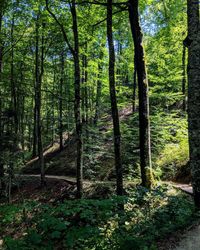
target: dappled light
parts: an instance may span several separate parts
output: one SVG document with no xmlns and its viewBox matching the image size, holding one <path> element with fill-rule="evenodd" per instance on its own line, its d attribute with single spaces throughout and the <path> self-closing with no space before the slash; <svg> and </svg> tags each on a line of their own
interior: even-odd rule
<svg viewBox="0 0 200 250">
<path fill-rule="evenodd" d="M 200 58 L 199 2 L 176 0 L 70 0 L 63 1 L 53 0 L 0 0 L 0 249 L 7 250 L 177 250 L 191 250 L 200 249 L 199 233 L 200 185 Z"/>
</svg>

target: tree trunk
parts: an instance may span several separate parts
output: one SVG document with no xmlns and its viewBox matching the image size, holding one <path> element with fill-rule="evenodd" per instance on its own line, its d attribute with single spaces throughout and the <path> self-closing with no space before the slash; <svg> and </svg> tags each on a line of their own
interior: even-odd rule
<svg viewBox="0 0 200 250">
<path fill-rule="evenodd" d="M 36 105 L 36 94 L 37 96 L 36 90 L 36 86 L 35 88 L 35 95 L 34 100 L 35 98 L 34 113 L 34 117 L 33 132 L 33 143 L 32 156 L 33 158 L 37 156 L 37 145 L 38 141 L 37 132 L 37 120 Z"/>
<path fill-rule="evenodd" d="M 2 33 L 2 29 L 3 13 L 3 9 L 4 8 L 0 7 L 0 83 L 1 85 L 2 78 L 2 71 L 3 55 L 3 48 Z M 2 117 L 1 119 L 2 111 L 2 99 L 1 86 L 0 84 L 0 137 L 2 134 L 3 130 Z"/>
<path fill-rule="evenodd" d="M 182 86 L 183 102 L 183 111 L 186 111 L 186 66 L 185 68 L 186 64 L 185 66 L 186 56 L 186 48 L 184 44 L 183 46 L 182 61 Z"/>
<path fill-rule="evenodd" d="M 14 113 L 14 131 L 17 136 L 18 133 L 19 126 L 18 123 L 18 111 L 17 106 L 18 108 L 17 99 L 17 93 L 16 82 L 14 78 L 14 48 L 12 45 L 11 54 L 11 58 L 10 71 L 10 75 L 11 93 L 11 106 Z M 14 15 L 12 19 L 11 30 L 11 44 L 15 43 L 14 42 Z"/>
<path fill-rule="evenodd" d="M 134 69 L 133 84 L 133 97 L 132 102 L 133 100 L 132 104 L 132 108 L 133 114 L 136 110 L 136 97 L 137 83 L 137 76 L 136 61 L 134 64 Z"/>
<path fill-rule="evenodd" d="M 77 16 L 76 9 L 75 0 L 72 1 L 71 9 L 73 24 L 74 44 L 74 54 L 73 52 L 74 60 L 74 67 L 75 87 L 75 103 L 74 107 L 75 119 L 76 126 L 77 146 L 77 167 L 76 165 L 77 171 L 77 198 L 81 198 L 82 197 L 83 187 L 83 176 L 82 171 L 83 173 L 82 166 L 82 153 L 83 149 L 82 140 L 82 127 L 80 109 L 81 109 L 80 104 L 81 99 L 80 96 L 81 95 L 80 90 L 80 79 L 81 79 L 80 74 L 80 70 L 79 49 L 79 38 L 78 33 Z"/>
<path fill-rule="evenodd" d="M 199 118 L 200 110 L 200 43 L 199 10 L 199 4 L 194 4 L 194 0 L 188 0 L 187 2 L 188 8 L 187 12 L 188 16 L 188 35 L 187 39 L 188 43 L 187 42 L 188 48 L 188 115 L 189 137 L 190 159 L 190 164 L 192 176 L 192 181 L 194 196 L 194 200 L 197 207 L 200 208 L 200 158 L 199 154 L 200 150 L 200 116 Z"/>
<path fill-rule="evenodd" d="M 3 59 L 3 46 L 2 33 L 2 29 L 3 15 L 4 9 L 5 5 L 4 7 L 5 2 L 6 1 L 2 0 L 2 3 L 0 5 L 0 137 L 2 134 L 3 130 L 3 126 L 1 117 L 3 106 L 2 98 L 1 87 L 2 75 Z M 0 176 L 1 178 L 1 174 Z"/>
<path fill-rule="evenodd" d="M 100 55 L 99 59 L 100 59 L 99 63 L 98 64 L 98 77 L 97 84 L 96 99 L 96 104 L 95 111 L 94 124 L 98 124 L 97 123 L 99 119 L 100 113 L 100 106 L 101 98 L 102 82 L 101 78 L 102 74 L 102 64 L 101 66 L 102 62 L 101 61 L 103 57 L 103 52 L 101 52 Z"/>
<path fill-rule="evenodd" d="M 42 102 L 41 93 L 41 89 L 43 77 L 44 71 L 44 34 L 44 30 L 45 26 L 43 22 L 42 27 L 42 32 L 41 51 L 41 63 L 39 80 L 38 89 L 38 108 L 37 112 L 38 116 L 38 126 L 37 124 L 38 130 L 38 152 L 40 165 L 41 171 L 41 186 L 43 186 L 46 184 L 45 179 L 45 168 L 44 163 L 43 148 L 42 135 L 42 131 L 41 112 Z"/>
<path fill-rule="evenodd" d="M 72 0 L 72 3 L 69 4 L 72 16 L 73 27 L 74 45 L 74 49 L 69 42 L 64 26 L 60 23 L 56 16 L 49 8 L 48 4 L 48 0 L 46 0 L 46 4 L 47 10 L 51 15 L 59 26 L 63 34 L 63 37 L 71 52 L 73 56 L 74 62 L 74 76 L 75 80 L 74 85 L 75 90 L 74 111 L 76 128 L 77 146 L 77 160 L 76 164 L 77 176 L 77 198 L 81 198 L 82 196 L 83 189 L 82 158 L 83 149 L 82 140 L 82 130 L 81 115 L 80 110 L 81 112 L 81 105 L 80 107 L 81 101 L 80 85 L 81 83 L 80 65 L 79 52 L 79 41 L 78 26 L 77 21 L 76 4 L 75 0 Z"/>
<path fill-rule="evenodd" d="M 134 41 L 135 53 L 135 60 L 137 72 L 138 79 L 139 97 L 139 125 L 140 133 L 139 131 L 140 139 L 140 163 L 141 171 L 142 185 L 148 188 L 152 187 L 152 178 L 153 180 L 152 173 L 151 155 L 150 138 L 150 132 L 149 109 L 148 85 L 148 83 L 146 68 L 144 54 L 144 49 L 142 44 L 142 40 L 143 35 L 141 29 L 139 19 L 139 9 L 138 11 L 139 5 L 138 0 L 129 0 L 129 17 L 131 26 L 132 36 Z"/>
<path fill-rule="evenodd" d="M 82 86 L 81 91 L 81 103 L 82 119 L 82 123 L 84 124 L 86 119 L 85 116 L 85 90 L 84 92 L 85 86 L 84 87 L 85 81 L 85 55 L 83 55 L 82 58 L 82 72 L 81 76 L 82 74 L 81 82 Z"/>
<path fill-rule="evenodd" d="M 118 111 L 116 94 L 115 83 L 115 55 L 113 39 L 112 28 L 112 0 L 107 0 L 107 35 L 108 39 L 109 55 L 109 84 L 110 92 L 111 106 L 113 123 L 114 133 L 114 141 L 115 163 L 116 172 L 117 186 L 117 195 L 123 195 L 123 172 L 121 158 L 121 139 L 120 128 Z"/>
<path fill-rule="evenodd" d="M 37 155 L 37 146 L 38 142 L 37 127 L 37 113 L 36 106 L 37 100 L 36 83 L 36 79 L 34 79 L 34 94 L 33 101 L 34 109 L 33 107 L 34 112 L 33 121 L 33 136 L 32 145 L 33 143 L 32 152 L 32 158 L 36 157 Z M 39 41 L 37 41 L 39 39 L 37 34 L 34 35 L 36 35 L 35 39 L 36 37 L 36 48 L 35 57 L 36 57 L 37 61 L 35 61 L 35 78 L 36 76 L 36 68 L 40 67 L 36 64 L 38 63 L 38 58 L 37 58 L 39 55 L 36 56 L 36 54 L 40 53 L 38 52 L 39 48 L 38 49 L 39 45 Z M 37 27 L 36 28 L 37 30 Z"/>
<path fill-rule="evenodd" d="M 41 91 L 42 79 L 44 71 L 44 34 L 42 34 L 41 49 L 41 64 L 40 66 L 39 51 L 39 14 L 38 14 L 36 22 L 36 42 L 35 61 L 35 77 L 36 83 L 35 81 L 36 95 L 35 101 L 36 113 L 37 135 L 37 141 L 39 162 L 40 166 L 41 178 L 41 186 L 44 186 L 45 184 L 44 159 L 43 152 L 42 133 L 41 114 L 41 104 L 42 106 L 41 99 Z M 44 28 L 43 26 L 42 32 L 44 32 Z"/>
<path fill-rule="evenodd" d="M 88 130 L 87 127 L 89 120 L 89 116 L 88 112 L 89 107 L 88 100 L 88 85 L 87 87 L 88 81 L 88 58 L 87 53 L 88 47 L 86 42 L 85 49 L 86 56 L 85 54 L 84 58 L 84 63 L 85 67 L 84 76 L 84 90 L 85 106 L 85 113 L 86 129 L 86 134 L 88 134 Z"/>
<path fill-rule="evenodd" d="M 60 151 L 64 150 L 63 149 L 63 99 L 62 101 L 63 95 L 63 90 L 64 74 L 64 52 L 62 52 L 61 55 L 61 71 L 60 86 L 59 103 L 59 133 L 60 147 Z"/>
</svg>

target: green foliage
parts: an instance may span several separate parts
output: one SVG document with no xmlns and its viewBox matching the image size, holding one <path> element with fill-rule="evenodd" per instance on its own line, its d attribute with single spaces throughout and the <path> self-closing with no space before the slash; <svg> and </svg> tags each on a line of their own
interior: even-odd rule
<svg viewBox="0 0 200 250">
<path fill-rule="evenodd" d="M 194 211 L 194 207 L 191 201 L 178 192 L 167 186 L 160 186 L 150 192 L 146 188 L 136 187 L 131 187 L 127 190 L 129 197 L 114 197 L 109 199 L 99 200 L 81 200 L 67 201 L 62 204 L 57 204 L 56 206 L 40 204 L 36 206 L 33 204 L 29 204 L 29 212 L 31 215 L 29 219 L 29 229 L 21 228 L 22 232 L 18 231 L 18 240 L 8 236 L 4 238 L 4 243 L 5 249 L 17 249 L 21 250 L 28 249 L 53 249 L 57 247 L 64 249 L 135 249 L 140 250 L 149 249 L 156 249 L 156 240 L 185 225 L 190 221 Z M 0 223 L 0 226 L 5 228 L 15 221 L 13 214 L 19 213 L 20 209 L 12 205 L 4 207 L 1 211 L 4 217 L 10 219 Z M 122 203 L 124 206 L 124 211 L 120 210 Z"/>
<path fill-rule="evenodd" d="M 166 179 L 170 179 L 174 178 L 176 174 L 180 171 L 181 167 L 184 167 L 187 163 L 189 159 L 188 133 L 187 126 L 187 122 L 186 117 L 182 116 L 182 115 L 175 112 L 167 115 L 162 112 L 160 112 L 156 115 L 152 117 L 152 141 L 153 149 L 155 153 L 154 158 L 155 172 L 158 176 Z"/>
</svg>

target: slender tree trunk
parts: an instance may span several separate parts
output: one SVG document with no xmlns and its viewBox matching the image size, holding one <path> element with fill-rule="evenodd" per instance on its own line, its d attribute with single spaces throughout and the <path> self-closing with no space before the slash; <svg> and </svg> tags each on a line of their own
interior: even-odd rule
<svg viewBox="0 0 200 250">
<path fill-rule="evenodd" d="M 18 132 L 19 126 L 18 121 L 18 108 L 17 110 L 18 105 L 17 100 L 17 91 L 15 78 L 14 73 L 14 48 L 12 45 L 11 53 L 11 57 L 10 74 L 11 94 L 11 106 L 14 113 L 14 131 L 17 136 Z M 13 45 L 14 39 L 14 15 L 12 19 L 11 30 L 11 42 Z"/>
<path fill-rule="evenodd" d="M 133 84 L 133 97 L 132 102 L 133 100 L 132 107 L 133 114 L 136 110 L 136 97 L 137 83 L 137 76 L 136 61 L 134 65 L 134 69 Z"/>
<path fill-rule="evenodd" d="M 134 42 L 135 52 L 135 60 L 137 72 L 138 79 L 139 97 L 139 109 L 140 143 L 140 163 L 141 171 L 142 185 L 148 188 L 152 186 L 152 179 L 153 181 L 152 172 L 151 154 L 150 137 L 150 132 L 149 109 L 148 85 L 148 83 L 146 68 L 144 54 L 144 49 L 142 43 L 142 39 L 143 35 L 141 29 L 139 19 L 139 9 L 138 11 L 139 5 L 138 0 L 129 0 L 129 16 L 131 27 L 132 34 Z"/>
<path fill-rule="evenodd" d="M 3 11 L 3 7 L 4 6 L 0 6 L 0 84 L 2 80 L 2 73 L 3 55 L 3 46 L 2 33 L 2 29 Z M 4 165 L 2 161 L 2 159 L 0 159 L 0 197 L 2 196 L 3 192 L 5 189 L 5 184 L 3 180 L 4 174 Z M 0 139 L 3 133 L 2 115 L 2 111 L 3 107 L 2 98 L 1 85 L 0 88 Z M 1 4 L 3 5 L 3 3 Z"/>
<path fill-rule="evenodd" d="M 82 123 L 84 124 L 86 119 L 85 116 L 86 112 L 85 114 L 85 90 L 84 92 L 85 86 L 84 87 L 85 81 L 85 55 L 83 55 L 82 58 L 82 75 L 81 82 L 82 86 L 81 91 L 81 101 L 82 117 Z"/>
<path fill-rule="evenodd" d="M 59 133 L 60 147 L 60 151 L 64 150 L 63 149 L 63 99 L 62 101 L 63 95 L 63 89 L 64 73 L 64 52 L 62 52 L 61 57 L 61 71 L 60 86 L 59 103 Z"/>
<path fill-rule="evenodd" d="M 123 69 L 121 67 L 122 50 L 122 43 L 120 39 L 118 41 L 118 51 L 117 55 L 118 59 L 118 66 L 116 71 L 117 77 L 116 76 L 117 81 L 116 82 L 116 86 L 118 86 L 117 93 L 120 93 L 121 84 L 122 86 L 124 81 L 123 76 Z M 119 28 L 119 37 L 121 37 L 121 31 Z"/>
<path fill-rule="evenodd" d="M 35 98 L 34 111 L 34 117 L 33 132 L 33 145 L 32 156 L 33 158 L 37 156 L 37 145 L 38 141 L 37 130 L 37 119 L 36 104 L 36 95 L 37 97 L 36 89 L 36 85 L 35 87 L 35 92 L 34 96 L 35 94 L 34 100 Z"/>
<path fill-rule="evenodd" d="M 98 120 L 99 120 L 100 112 L 101 95 L 102 85 L 101 77 L 102 73 L 102 63 L 101 61 L 103 57 L 103 52 L 101 52 L 100 55 L 99 59 L 100 59 L 99 63 L 98 64 L 98 77 L 97 84 L 96 99 L 96 104 L 95 111 L 94 124 L 97 124 Z"/>
<path fill-rule="evenodd" d="M 53 146 L 54 142 L 54 134 L 55 118 L 55 110 L 54 112 L 55 107 L 53 106 L 55 106 L 54 101 L 54 96 L 53 94 L 51 100 L 52 99 L 51 111 L 52 110 L 51 125 L 51 143 Z M 55 92 L 55 86 L 56 78 L 56 74 L 55 65 L 54 65 L 53 80 L 53 93 Z"/>
<path fill-rule="evenodd" d="M 75 0 L 72 1 L 71 9 L 73 24 L 74 44 L 74 55 L 73 53 L 74 59 L 74 67 L 75 87 L 75 103 L 74 107 L 75 119 L 76 126 L 77 146 L 77 193 L 77 197 L 80 198 L 82 197 L 83 188 L 83 184 L 82 155 L 83 148 L 82 141 L 82 127 L 80 109 L 80 93 L 80 70 L 79 49 L 79 38 L 78 33 L 77 16 L 76 9 Z"/>
<path fill-rule="evenodd" d="M 194 4 L 194 0 L 187 0 L 188 29 L 188 35 L 187 39 L 188 53 L 188 115 L 189 137 L 190 159 L 190 164 L 192 176 L 192 181 L 194 196 L 194 200 L 197 207 L 200 208 L 200 159 L 199 155 L 200 149 L 200 115 L 199 117 L 200 111 L 200 37 L 199 14 L 199 4 Z"/>
<path fill-rule="evenodd" d="M 45 176 L 45 169 L 43 151 L 43 147 L 42 134 L 42 130 L 41 111 L 42 105 L 41 88 L 43 79 L 44 69 L 44 45 L 45 47 L 44 40 L 44 31 L 45 25 L 43 22 L 42 27 L 42 32 L 41 51 L 41 63 L 39 79 L 38 90 L 38 108 L 37 112 L 38 116 L 38 126 L 37 124 L 38 132 L 38 152 L 40 164 L 41 172 L 41 186 L 42 186 L 46 185 Z"/>
<path fill-rule="evenodd" d="M 108 39 L 109 55 L 109 82 L 110 94 L 111 104 L 112 114 L 114 133 L 114 142 L 115 162 L 116 173 L 117 183 L 117 195 L 123 195 L 123 172 L 121 158 L 121 139 L 120 128 L 118 111 L 116 94 L 115 85 L 115 55 L 113 39 L 112 28 L 112 0 L 107 0 L 107 35 Z"/>
<path fill-rule="evenodd" d="M 60 23 L 56 16 L 50 9 L 48 5 L 48 0 L 46 0 L 46 4 L 47 10 L 51 15 L 59 26 L 63 34 L 63 37 L 71 52 L 73 56 L 74 60 L 74 75 L 75 81 L 74 83 L 75 93 L 74 112 L 76 128 L 77 146 L 77 160 L 76 164 L 77 176 L 77 197 L 80 198 L 82 197 L 83 189 L 83 179 L 82 156 L 83 152 L 82 135 L 81 110 L 81 93 L 80 89 L 81 79 L 80 67 L 79 48 L 79 41 L 78 26 L 77 21 L 76 4 L 75 0 L 74 0 L 69 4 L 72 16 L 73 29 L 74 43 L 74 49 L 69 42 L 64 26 Z"/>
<path fill-rule="evenodd" d="M 182 61 L 182 86 L 183 102 L 183 111 L 186 111 L 186 64 L 185 66 L 186 58 L 186 48 L 184 44 L 183 46 Z"/>
<path fill-rule="evenodd" d="M 42 79 L 44 71 L 44 34 L 42 34 L 41 49 L 41 64 L 40 66 L 39 51 L 39 14 L 38 14 L 36 22 L 36 41 L 35 62 L 35 77 L 36 83 L 35 81 L 36 95 L 35 101 L 36 113 L 37 135 L 37 139 L 38 153 L 40 167 L 41 175 L 41 186 L 44 186 L 45 184 L 44 159 L 43 152 L 42 133 L 41 114 L 41 104 L 42 106 L 41 99 L 41 89 Z M 44 32 L 44 28 L 43 26 L 42 32 Z"/>
<path fill-rule="evenodd" d="M 84 76 L 84 89 L 85 105 L 85 113 L 86 129 L 86 133 L 88 132 L 87 125 L 89 121 L 89 115 L 88 113 L 89 109 L 88 111 L 89 106 L 88 101 L 88 84 L 87 86 L 88 82 L 88 55 L 87 57 L 88 47 L 86 42 L 85 49 L 86 55 L 84 57 L 84 63 L 85 67 Z"/>
<path fill-rule="evenodd" d="M 3 46 L 2 29 L 2 25 L 4 12 L 5 4 L 6 3 L 5 0 L 1 0 L 0 9 L 0 84 L 2 80 L 2 75 L 3 59 Z M 3 129 L 2 118 L 1 118 L 3 106 L 2 98 L 1 85 L 0 86 L 0 136 L 2 135 L 3 131 Z M 0 168 L 0 172 L 2 172 L 1 170 Z M 1 179 L 1 175 L 0 173 L 0 177 Z M 1 169 L 1 165 L 0 167 Z"/>
<path fill-rule="evenodd" d="M 1 6 L 0 9 L 0 84 L 2 80 L 2 71 L 3 55 L 3 47 L 2 32 L 2 26 L 3 14 L 3 10 Z M 0 88 L 0 137 L 2 134 L 3 130 L 2 117 L 1 119 L 2 111 L 2 100 L 1 85 Z"/>
<path fill-rule="evenodd" d="M 19 110 L 20 110 L 20 117 L 19 121 L 20 120 L 19 124 L 20 138 L 23 154 L 23 161 L 24 159 L 25 142 L 25 120 L 24 122 L 25 114 L 24 116 L 25 112 L 25 96 L 24 91 L 23 93 L 20 97 L 20 99 L 19 103 L 21 103 Z M 24 80 L 23 67 L 23 62 L 21 62 L 20 69 L 20 88 L 22 89 L 23 84 Z"/>
</svg>

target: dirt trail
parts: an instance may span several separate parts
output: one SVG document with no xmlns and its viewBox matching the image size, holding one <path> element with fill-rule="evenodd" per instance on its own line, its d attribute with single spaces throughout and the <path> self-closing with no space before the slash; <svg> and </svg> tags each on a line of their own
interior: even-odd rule
<svg viewBox="0 0 200 250">
<path fill-rule="evenodd" d="M 171 185 L 175 188 L 179 189 L 186 193 L 190 195 L 193 195 L 193 190 L 191 184 L 184 184 L 172 182 L 162 182 L 159 184 L 163 184 L 162 183 Z M 46 178 L 52 179 L 63 180 L 68 182 L 72 184 L 76 184 L 76 179 L 75 177 L 67 176 L 49 175 L 45 175 Z M 88 185 L 95 184 L 111 184 L 116 182 L 114 181 L 98 181 L 100 180 L 94 181 L 84 179 L 83 182 L 85 184 L 90 184 Z M 25 177 L 35 177 L 40 178 L 40 176 L 39 174 L 33 175 L 35 174 L 24 174 L 18 176 Z M 124 184 L 131 184 L 134 182 L 132 181 L 124 181 Z M 200 250 L 200 248 L 198 249 Z"/>
<path fill-rule="evenodd" d="M 174 187 L 179 189 L 190 195 L 193 195 L 193 191 L 192 186 L 191 184 L 185 184 L 179 183 L 169 182 L 169 184 L 170 184 Z M 200 250 L 200 248 L 198 249 Z"/>
<path fill-rule="evenodd" d="M 200 250 L 200 225 L 197 226 L 197 227 L 187 232 L 183 235 L 183 239 L 179 242 L 178 246 L 173 249 L 174 250 Z"/>
<path fill-rule="evenodd" d="M 46 178 L 51 179 L 63 180 L 71 184 L 76 184 L 76 179 L 75 177 L 65 176 L 49 175 L 45 175 Z M 113 181 L 96 181 L 86 180 L 87 179 L 83 180 L 83 184 L 89 185 L 96 184 L 114 184 L 117 182 Z M 24 175 L 18 175 L 21 177 L 35 177 L 40 178 L 40 175 L 28 174 L 26 175 L 22 174 Z M 130 184 L 134 182 L 128 181 L 126 181 L 125 184 Z"/>
</svg>

